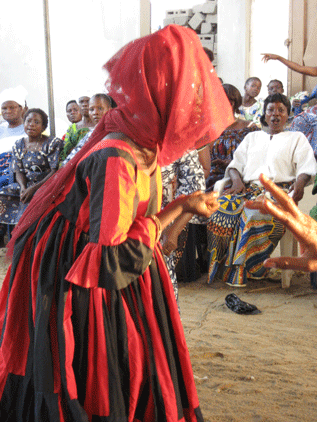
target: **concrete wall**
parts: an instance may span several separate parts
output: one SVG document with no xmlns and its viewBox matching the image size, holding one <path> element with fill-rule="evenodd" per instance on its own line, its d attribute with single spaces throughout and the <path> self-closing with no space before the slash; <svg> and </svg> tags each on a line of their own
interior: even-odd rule
<svg viewBox="0 0 317 422">
<path fill-rule="evenodd" d="M 103 91 L 106 74 L 102 69 L 103 64 L 120 48 L 128 42 L 140 36 L 142 23 L 142 36 L 150 27 L 149 0 L 142 0 L 144 9 L 148 11 L 142 20 L 140 0 L 117 0 L 113 1 L 95 0 L 80 1 L 76 0 L 49 0 L 53 75 L 53 85 L 55 104 L 55 114 L 57 122 L 57 135 L 62 135 L 65 128 L 68 124 L 65 113 L 65 106 L 68 100 L 84 95 L 89 95 Z M 0 55 L 1 59 L 0 76 L 0 92 L 5 88 L 23 85 L 29 93 L 27 100 L 29 107 L 39 107 L 48 112 L 45 53 L 43 21 L 43 5 L 42 0 L 31 0 L 27 2 L 19 0 L 4 3 L 1 7 L 0 24 Z"/>
<path fill-rule="evenodd" d="M 249 46 L 250 0 L 218 0 L 218 60 L 217 73 L 222 78 L 224 83 L 229 83 L 235 86 L 242 92 L 245 80 L 249 72 Z"/>
<path fill-rule="evenodd" d="M 150 0 L 140 0 L 140 17 L 141 15 L 140 24 L 140 36 L 144 36 L 150 34 L 151 32 L 151 4 Z"/>
</svg>

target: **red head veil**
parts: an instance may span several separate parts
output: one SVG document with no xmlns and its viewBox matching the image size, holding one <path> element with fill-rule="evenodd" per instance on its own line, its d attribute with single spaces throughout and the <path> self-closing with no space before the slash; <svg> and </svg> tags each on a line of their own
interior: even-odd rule
<svg viewBox="0 0 317 422">
<path fill-rule="evenodd" d="M 232 109 L 214 69 L 206 54 L 196 33 L 190 29 L 174 25 L 170 25 L 151 35 L 133 41 L 119 51 L 105 66 L 109 73 L 109 78 L 106 84 L 109 93 L 117 103 L 118 107 L 108 112 L 99 123 L 87 143 L 68 164 L 49 179 L 37 192 L 21 218 L 13 234 L 9 247 L 9 255 L 13 248 L 14 242 L 29 226 L 41 216 L 63 189 L 66 182 L 74 171 L 77 163 L 93 146 L 111 132 L 122 132 L 140 146 L 159 149 L 159 163 L 163 166 L 174 161 L 190 149 L 198 148 L 216 139 L 228 125 L 233 122 Z"/>
<path fill-rule="evenodd" d="M 111 111 L 94 133 L 100 133 L 120 131 L 142 146 L 153 148 L 158 145 L 160 151 L 159 164 L 164 165 L 173 162 L 188 150 L 200 147 L 217 138 L 228 125 L 232 123 L 232 109 L 211 63 L 204 51 L 196 32 L 173 24 L 160 31 L 131 43 L 118 52 L 105 66 L 110 75 L 106 85 L 110 94 L 118 104 L 118 108 Z"/>
</svg>

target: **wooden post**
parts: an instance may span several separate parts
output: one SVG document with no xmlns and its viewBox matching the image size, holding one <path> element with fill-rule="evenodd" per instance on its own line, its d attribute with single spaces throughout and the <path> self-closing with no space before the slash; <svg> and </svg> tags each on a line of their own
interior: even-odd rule
<svg viewBox="0 0 317 422">
<path fill-rule="evenodd" d="M 54 102 L 53 89 L 52 70 L 51 49 L 50 36 L 49 13 L 48 0 L 43 0 L 44 21 L 45 39 L 46 64 L 47 85 L 48 97 L 49 114 L 50 130 L 50 135 L 55 137 L 56 133 L 55 128 L 55 119 Z"/>
<path fill-rule="evenodd" d="M 299 64 L 303 64 L 303 59 L 305 51 L 306 41 L 306 20 L 307 0 L 290 0 L 290 32 L 289 37 L 291 41 L 289 49 L 288 59 Z M 290 70 L 288 70 L 288 96 L 294 95 L 297 92 L 305 90 L 304 82 L 305 82 L 304 75 Z"/>
</svg>

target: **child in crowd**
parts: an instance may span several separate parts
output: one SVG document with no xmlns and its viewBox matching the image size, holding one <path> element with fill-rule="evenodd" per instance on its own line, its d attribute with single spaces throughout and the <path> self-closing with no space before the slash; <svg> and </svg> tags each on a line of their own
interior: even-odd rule
<svg viewBox="0 0 317 422">
<path fill-rule="evenodd" d="M 292 113 L 289 119 L 289 124 L 293 121 L 294 115 L 293 117 L 294 109 L 297 107 L 301 106 L 301 100 L 302 100 L 310 94 L 306 91 L 300 91 L 294 95 L 289 98 L 290 102 L 292 106 L 292 110 L 291 108 Z M 274 79 L 275 80 L 271 80 L 267 86 L 268 90 L 268 95 L 271 95 L 277 93 L 283 94 L 284 93 L 284 89 L 283 84 L 280 80 Z M 307 109 L 308 105 L 306 104 L 302 106 L 302 110 Z"/>
<path fill-rule="evenodd" d="M 272 95 L 278 93 L 282 94 L 284 93 L 284 89 L 283 84 L 280 80 L 274 79 L 270 81 L 267 86 L 268 91 L 268 95 Z"/>
<path fill-rule="evenodd" d="M 263 100 L 259 99 L 256 99 L 260 92 L 262 84 L 260 79 L 257 77 L 251 77 L 246 80 L 244 88 L 245 91 L 242 100 L 242 104 L 239 109 L 241 115 L 243 119 L 254 122 L 258 127 L 261 127 L 260 120 L 261 115 L 262 117 L 263 111 Z"/>
</svg>

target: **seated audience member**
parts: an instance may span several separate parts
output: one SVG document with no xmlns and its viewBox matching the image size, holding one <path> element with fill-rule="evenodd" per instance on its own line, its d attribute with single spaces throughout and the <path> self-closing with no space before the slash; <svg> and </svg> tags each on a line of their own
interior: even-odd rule
<svg viewBox="0 0 317 422">
<path fill-rule="evenodd" d="M 68 129 L 67 131 L 62 138 L 63 141 L 65 141 L 65 138 L 69 139 L 70 135 L 78 132 L 77 130 L 76 123 L 77 123 L 82 120 L 82 116 L 80 112 L 80 109 L 76 101 L 77 100 L 70 100 L 66 105 L 66 114 L 68 119 L 71 123 L 71 125 Z"/>
<path fill-rule="evenodd" d="M 292 111 L 293 113 L 295 108 L 300 106 L 304 109 L 307 108 L 307 104 L 301 106 L 301 100 L 307 97 L 310 94 L 306 91 L 302 91 L 297 93 L 293 96 L 289 98 L 292 107 Z M 284 89 L 283 84 L 281 81 L 275 79 L 270 81 L 267 87 L 268 89 L 268 95 L 271 95 L 275 93 L 279 93 L 283 94 L 284 93 Z M 292 121 L 293 119 L 293 115 L 289 120 Z"/>
<path fill-rule="evenodd" d="M 268 95 L 273 95 L 271 94 L 279 93 L 284 94 L 284 90 L 283 83 L 279 80 L 274 79 L 276 80 L 271 80 L 267 86 L 268 90 Z M 304 92 L 299 92 L 297 93 L 289 99 L 292 107 L 292 111 L 296 107 L 300 105 L 300 101 L 310 94 L 306 91 L 302 91 Z"/>
<path fill-rule="evenodd" d="M 239 111 L 242 118 L 248 121 L 251 121 L 261 128 L 260 119 L 262 115 L 263 103 L 263 99 L 256 99 L 260 92 L 262 84 L 260 79 L 257 77 L 251 77 L 246 80 L 244 88 L 245 91 L 242 100 L 242 104 L 239 108 Z"/>
<path fill-rule="evenodd" d="M 307 138 L 314 152 L 315 157 L 317 161 L 317 105 L 310 107 L 301 113 L 294 117 L 293 121 L 290 128 L 290 131 L 295 132 L 299 131 L 303 133 Z"/>
<path fill-rule="evenodd" d="M 82 120 L 82 116 L 80 110 L 80 108 L 76 101 L 77 100 L 70 100 L 66 105 L 66 113 L 67 117 L 71 124 L 75 124 L 81 121 Z"/>
<path fill-rule="evenodd" d="M 11 161 L 11 155 L 12 147 L 17 139 L 19 139 L 25 135 L 23 121 L 23 116 L 27 91 L 21 86 L 17 86 L 19 87 L 6 89 L 0 94 L 1 112 L 4 121 L 0 126 L 0 188 L 8 184 L 9 182 L 9 168 Z"/>
<path fill-rule="evenodd" d="M 262 124 L 268 127 L 266 131 L 258 131 L 248 134 L 235 151 L 232 162 L 228 165 L 225 175 L 228 185 L 224 192 L 223 196 L 219 198 L 220 209 L 210 217 L 208 236 L 208 250 L 210 254 L 209 277 L 210 284 L 219 270 L 223 270 L 222 278 L 229 285 L 240 287 L 246 285 L 247 278 L 263 278 L 267 276 L 267 270 L 262 264 L 271 254 L 284 233 L 284 226 L 267 214 L 244 208 L 244 200 L 256 198 L 266 193 L 259 181 L 260 173 L 265 173 L 271 179 L 288 192 L 292 192 L 293 199 L 296 203 L 303 197 L 305 185 L 309 183 L 316 172 L 316 163 L 312 149 L 306 137 L 300 132 L 283 131 L 289 115 L 291 106 L 289 101 L 283 94 L 275 94 L 267 97 L 264 103 L 264 113 L 261 119 Z"/>
<path fill-rule="evenodd" d="M 112 108 L 116 105 L 113 99 L 108 95 L 103 93 L 99 93 L 90 98 L 89 103 L 88 112 L 93 125 L 81 140 L 76 145 L 62 162 L 61 167 L 63 166 L 74 157 L 77 152 L 81 149 L 83 145 L 87 142 L 95 127 L 102 117 L 105 114 Z"/>
<path fill-rule="evenodd" d="M 89 128 L 93 127 L 93 123 L 90 117 L 89 112 L 89 103 L 90 97 L 87 96 L 83 96 L 78 99 L 78 103 L 82 117 L 81 121 L 79 121 L 77 125 L 77 129 L 85 128 Z"/>
<path fill-rule="evenodd" d="M 242 98 L 238 89 L 234 86 L 230 84 L 224 84 L 223 87 L 232 107 L 233 113 L 235 117 L 234 123 L 230 125 L 210 147 L 211 167 L 210 172 L 206 180 L 206 186 L 208 191 L 213 189 L 215 183 L 224 177 L 226 168 L 233 158 L 233 153 L 248 133 L 256 130 L 260 130 L 253 122 L 242 120 L 239 116 L 239 108 L 242 103 Z"/>
<path fill-rule="evenodd" d="M 89 115 L 89 103 L 90 97 L 86 96 L 81 96 L 78 101 L 79 110 L 82 117 L 77 123 L 73 123 L 68 129 L 66 133 L 63 138 L 64 142 L 63 150 L 60 155 L 60 159 L 61 161 L 65 160 L 72 150 L 84 136 L 88 133 L 90 129 L 94 127 L 91 119 Z"/>
<path fill-rule="evenodd" d="M 284 92 L 284 88 L 283 84 L 280 80 L 274 79 L 270 81 L 267 86 L 268 91 L 268 95 L 272 95 L 278 93 L 283 94 Z"/>
<path fill-rule="evenodd" d="M 52 137 L 48 137 L 43 134 L 48 124 L 48 117 L 43 110 L 36 108 L 32 108 L 27 111 L 24 117 L 24 127 L 26 136 L 18 140 L 13 147 L 12 154 L 12 167 L 16 181 L 4 187 L 0 190 L 0 223 L 12 225 L 16 224 L 35 193 L 58 169 L 59 155 L 62 148 L 62 140 Z"/>
</svg>

